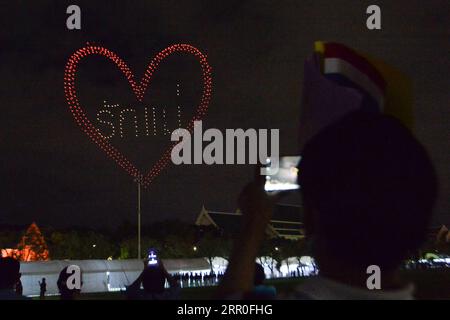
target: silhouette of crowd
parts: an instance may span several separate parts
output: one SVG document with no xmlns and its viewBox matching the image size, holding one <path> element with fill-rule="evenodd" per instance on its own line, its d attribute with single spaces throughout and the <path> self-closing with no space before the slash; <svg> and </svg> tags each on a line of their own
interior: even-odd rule
<svg viewBox="0 0 450 320">
<path fill-rule="evenodd" d="M 174 273 L 173 276 L 178 280 L 182 287 L 191 287 L 210 286 L 217 285 L 223 277 L 224 272 L 209 271 L 204 273 L 198 272 L 192 272 Z"/>
</svg>

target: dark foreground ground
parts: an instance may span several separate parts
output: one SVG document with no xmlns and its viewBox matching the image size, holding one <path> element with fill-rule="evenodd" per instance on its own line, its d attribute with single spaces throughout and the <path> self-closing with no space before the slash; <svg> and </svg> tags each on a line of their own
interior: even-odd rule
<svg viewBox="0 0 450 320">
<path fill-rule="evenodd" d="M 404 271 L 402 276 L 406 279 L 414 283 L 416 287 L 416 292 L 415 297 L 420 300 L 433 299 L 441 299 L 450 300 L 450 269 L 436 269 L 432 270 L 426 270 Z M 210 299 L 213 295 L 216 287 L 198 287 L 196 288 L 186 288 L 181 290 L 181 299 L 186 300 L 199 300 Z M 295 278 L 291 279 L 280 279 L 268 280 L 266 284 L 275 286 L 279 293 L 288 293 L 293 290 L 296 286 L 301 284 L 304 279 L 300 278 Z M 119 292 L 112 292 L 110 293 L 98 293 L 82 294 L 80 298 L 84 300 L 119 300 L 124 299 L 124 295 Z M 46 299 L 57 299 L 57 297 L 49 297 Z"/>
</svg>

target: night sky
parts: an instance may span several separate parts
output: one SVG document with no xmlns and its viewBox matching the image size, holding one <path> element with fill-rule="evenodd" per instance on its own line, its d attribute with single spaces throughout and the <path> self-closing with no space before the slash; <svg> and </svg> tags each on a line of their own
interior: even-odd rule
<svg viewBox="0 0 450 320">
<path fill-rule="evenodd" d="M 416 135 L 429 151 L 439 175 L 441 194 L 435 210 L 434 224 L 450 223 L 449 92 L 449 1 L 377 1 L 382 10 L 382 31 L 369 31 L 365 24 L 365 9 L 374 1 L 223 1 L 165 1 L 86 1 L 66 2 L 62 1 L 2 1 L 0 5 L 0 113 L 0 224 L 25 224 L 35 221 L 40 225 L 114 227 L 125 220 L 136 221 L 136 186 L 133 179 L 92 142 L 74 121 L 64 95 L 64 69 L 69 57 L 88 42 L 106 47 L 119 55 L 140 79 L 149 61 L 160 51 L 174 43 L 189 43 L 205 53 L 213 70 L 213 93 L 208 112 L 203 121 L 203 128 L 279 128 L 281 154 L 296 154 L 302 81 L 303 60 L 311 53 L 314 40 L 331 40 L 343 43 L 384 60 L 400 69 L 414 79 Z M 181 121 L 184 127 L 198 105 L 202 82 L 198 63 L 190 56 L 177 56 L 167 60 L 156 73 L 151 88 L 141 104 L 136 100 L 127 82 L 115 66 L 102 58 L 86 58 L 80 65 L 77 82 L 78 95 L 93 123 L 105 100 L 135 109 L 142 126 L 142 107 L 155 105 L 160 118 L 163 107 L 167 112 L 167 126 L 177 125 L 177 106 L 182 105 Z M 169 166 L 142 193 L 143 222 L 177 218 L 193 222 L 203 206 L 217 211 L 235 211 L 238 192 L 252 175 L 253 169 L 247 165 L 221 166 Z M 170 138 L 161 129 L 156 136 L 134 137 L 132 126 L 124 126 L 125 135 L 120 139 L 118 121 L 114 126 L 116 134 L 110 141 L 146 171 L 160 155 Z M 66 27 L 66 9 L 69 4 L 78 4 L 82 11 L 82 30 L 69 31 Z M 298 197 L 292 196 L 287 202 L 298 203 Z M 106 135 L 111 127 L 99 127 Z M 177 95 L 177 83 L 182 94 Z M 158 129 L 163 125 L 159 118 Z"/>
</svg>

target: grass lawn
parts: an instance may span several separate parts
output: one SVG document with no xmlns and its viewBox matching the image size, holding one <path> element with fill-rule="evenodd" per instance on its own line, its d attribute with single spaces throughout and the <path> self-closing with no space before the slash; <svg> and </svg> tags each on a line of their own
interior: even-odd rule
<svg viewBox="0 0 450 320">
<path fill-rule="evenodd" d="M 425 270 L 403 271 L 402 274 L 404 278 L 414 283 L 416 287 L 416 299 L 443 299 L 450 300 L 450 269 L 436 269 L 434 270 Z M 204 300 L 212 297 L 217 287 L 198 287 L 196 288 L 185 288 L 181 290 L 181 300 Z M 291 279 L 278 279 L 268 280 L 266 284 L 276 286 L 278 293 L 287 293 L 292 290 L 305 279 L 300 278 L 295 278 Z M 83 300 L 120 300 L 124 299 L 124 295 L 119 292 L 111 292 L 109 293 L 92 293 L 82 294 L 80 298 Z M 49 297 L 46 299 L 58 299 L 58 297 Z"/>
</svg>

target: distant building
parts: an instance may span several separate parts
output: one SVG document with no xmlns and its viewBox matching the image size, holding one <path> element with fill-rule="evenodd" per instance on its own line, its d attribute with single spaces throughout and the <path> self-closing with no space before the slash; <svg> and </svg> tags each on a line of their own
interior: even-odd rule
<svg viewBox="0 0 450 320">
<path fill-rule="evenodd" d="M 18 244 L 16 248 L 4 248 L 0 250 L 0 257 L 12 257 L 24 262 L 35 261 L 45 261 L 49 260 L 49 253 L 47 245 L 43 236 L 37 224 L 33 222 L 28 228 Z"/>
<path fill-rule="evenodd" d="M 272 218 L 266 230 L 268 236 L 272 238 L 282 238 L 296 240 L 304 237 L 304 226 L 302 222 L 302 212 L 300 206 L 283 204 L 277 204 L 274 209 Z M 238 209 L 236 212 L 223 212 L 208 210 L 203 206 L 202 209 L 195 222 L 195 225 L 200 226 L 212 226 L 226 233 L 234 233 L 240 230 L 242 215 Z"/>
</svg>

